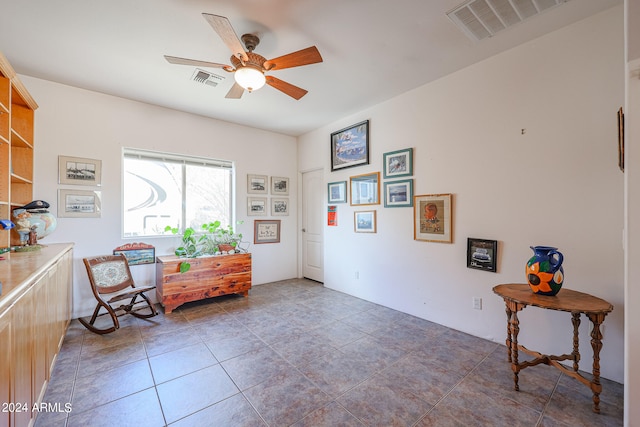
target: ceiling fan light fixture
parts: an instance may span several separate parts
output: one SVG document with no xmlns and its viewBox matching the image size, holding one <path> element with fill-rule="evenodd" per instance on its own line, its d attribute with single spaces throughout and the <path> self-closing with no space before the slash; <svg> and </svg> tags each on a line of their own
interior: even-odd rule
<svg viewBox="0 0 640 427">
<path fill-rule="evenodd" d="M 242 87 L 246 90 L 250 92 L 257 90 L 264 86 L 266 79 L 264 73 L 260 70 L 256 68 L 249 66 L 245 66 L 237 69 L 234 75 L 235 81 Z"/>
</svg>

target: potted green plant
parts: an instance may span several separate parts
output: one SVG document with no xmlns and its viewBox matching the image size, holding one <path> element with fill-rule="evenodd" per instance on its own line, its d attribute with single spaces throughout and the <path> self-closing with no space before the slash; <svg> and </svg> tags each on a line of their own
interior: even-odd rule
<svg viewBox="0 0 640 427">
<path fill-rule="evenodd" d="M 239 244 L 242 240 L 242 233 L 236 233 L 231 224 L 223 228 L 221 221 L 217 220 L 208 223 L 202 224 L 199 230 L 189 227 L 184 230 L 181 240 L 183 244 L 175 249 L 175 255 L 184 258 L 194 258 L 206 256 L 212 256 L 220 254 L 234 253 L 239 250 Z M 191 264 L 187 261 L 180 263 L 180 272 L 183 273 L 189 271 Z M 180 230 L 176 227 L 166 226 L 164 231 L 169 231 L 174 234 L 178 234 Z"/>
</svg>

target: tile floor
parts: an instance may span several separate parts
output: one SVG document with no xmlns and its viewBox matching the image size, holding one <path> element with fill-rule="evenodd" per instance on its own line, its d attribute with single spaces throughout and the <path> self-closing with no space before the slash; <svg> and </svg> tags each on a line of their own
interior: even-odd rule
<svg viewBox="0 0 640 427">
<path fill-rule="evenodd" d="M 70 326 L 44 400 L 49 403 L 71 403 L 71 413 L 40 413 L 35 426 L 170 426 L 174 427 L 215 426 L 419 426 L 620 426 L 623 422 L 623 385 L 603 379 L 600 416 L 593 413 L 590 389 L 555 369 L 544 365 L 528 368 L 520 374 L 520 392 L 515 392 L 504 346 L 325 288 L 315 282 L 295 279 L 253 287 L 248 298 L 233 295 L 185 305 L 168 315 L 162 314 L 150 320 L 122 317 L 123 325 L 117 332 L 103 336 L 92 334 L 74 320 Z"/>
</svg>

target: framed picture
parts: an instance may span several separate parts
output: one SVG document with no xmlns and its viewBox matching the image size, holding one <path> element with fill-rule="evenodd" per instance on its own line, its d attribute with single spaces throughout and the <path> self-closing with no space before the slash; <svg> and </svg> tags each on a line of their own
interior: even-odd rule
<svg viewBox="0 0 640 427">
<path fill-rule="evenodd" d="M 414 239 L 424 241 L 452 243 L 452 194 L 433 194 L 431 195 L 420 195 L 414 196 Z"/>
<path fill-rule="evenodd" d="M 267 198 L 263 197 L 248 197 L 247 214 L 249 216 L 262 216 L 267 215 Z"/>
<path fill-rule="evenodd" d="M 369 121 L 367 120 L 335 132 L 331 134 L 331 170 L 333 171 L 350 167 L 369 164 Z"/>
<path fill-rule="evenodd" d="M 354 212 L 354 231 L 358 233 L 376 233 L 376 211 L 360 211 L 358 212 Z"/>
<path fill-rule="evenodd" d="M 261 175 L 247 174 L 247 193 L 252 194 L 268 194 L 268 177 L 265 175 Z"/>
<path fill-rule="evenodd" d="M 92 186 L 101 186 L 101 160 L 83 158 L 58 155 L 59 165 L 59 184 L 68 184 Z"/>
<path fill-rule="evenodd" d="M 346 203 L 347 199 L 346 192 L 346 181 L 341 181 L 337 182 L 332 182 L 328 184 L 328 203 Z"/>
<path fill-rule="evenodd" d="M 408 179 L 406 180 L 402 180 L 385 182 L 384 187 L 384 207 L 409 207 L 413 206 L 413 179 Z"/>
<path fill-rule="evenodd" d="M 408 148 L 406 149 L 385 153 L 384 152 L 383 159 L 384 169 L 383 174 L 384 178 L 391 178 L 407 176 L 413 176 L 413 148 Z"/>
<path fill-rule="evenodd" d="M 289 198 L 271 198 L 271 216 L 285 216 L 289 215 Z"/>
<path fill-rule="evenodd" d="M 254 244 L 273 243 L 280 243 L 280 230 L 281 220 L 254 220 Z"/>
<path fill-rule="evenodd" d="M 497 260 L 497 241 L 472 238 L 467 238 L 467 267 L 470 268 L 483 270 L 492 272 L 496 272 Z"/>
<path fill-rule="evenodd" d="M 289 178 L 279 177 L 272 177 L 271 180 L 272 185 L 271 190 L 271 194 L 276 195 L 284 196 L 289 194 Z"/>
<path fill-rule="evenodd" d="M 97 218 L 101 216 L 101 191 L 96 191 L 58 189 L 58 217 L 83 218 Z"/>
<path fill-rule="evenodd" d="M 380 203 L 380 172 L 360 175 L 350 177 L 350 187 L 351 205 L 371 205 Z"/>
<path fill-rule="evenodd" d="M 151 264 L 155 263 L 155 250 L 154 246 L 142 243 L 129 243 L 113 249 L 113 255 L 123 254 L 126 258 L 129 265 Z"/>
</svg>

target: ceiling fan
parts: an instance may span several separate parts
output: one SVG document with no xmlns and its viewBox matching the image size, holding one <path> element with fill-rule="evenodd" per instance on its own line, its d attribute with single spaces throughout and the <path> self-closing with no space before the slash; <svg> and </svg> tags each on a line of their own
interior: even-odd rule
<svg viewBox="0 0 640 427">
<path fill-rule="evenodd" d="M 313 46 L 269 60 L 253 51 L 261 40 L 255 34 L 245 34 L 241 36 L 242 43 L 237 36 L 229 20 L 225 17 L 211 14 L 203 13 L 204 17 L 231 51 L 232 55 L 230 59 L 232 65 L 222 64 L 205 61 L 196 60 L 164 55 L 165 59 L 170 63 L 175 64 L 219 68 L 234 74 L 235 82 L 225 97 L 235 99 L 240 99 L 245 90 L 250 92 L 260 89 L 265 83 L 298 100 L 304 96 L 308 91 L 265 73 L 271 71 L 323 62 L 322 58 L 317 48 Z M 242 42 L 246 47 L 246 52 L 243 47 Z"/>
</svg>

